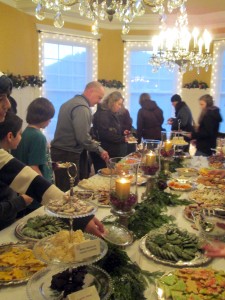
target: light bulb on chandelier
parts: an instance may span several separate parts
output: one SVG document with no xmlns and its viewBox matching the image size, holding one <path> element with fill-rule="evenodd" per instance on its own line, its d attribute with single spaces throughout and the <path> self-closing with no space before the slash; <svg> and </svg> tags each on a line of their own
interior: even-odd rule
<svg viewBox="0 0 225 300">
<path fill-rule="evenodd" d="M 183 12 L 178 18 L 176 22 L 175 27 L 163 29 L 158 35 L 152 38 L 152 44 L 153 48 L 152 55 L 150 58 L 149 63 L 153 67 L 152 71 L 156 72 L 162 67 L 166 67 L 172 72 L 178 64 L 179 70 L 183 73 L 187 71 L 187 70 L 191 71 L 195 68 L 197 68 L 197 72 L 199 75 L 200 68 L 204 68 L 206 72 L 212 63 L 212 57 L 210 53 L 210 46 L 212 38 L 209 32 L 205 29 L 201 37 L 199 30 L 195 27 L 191 34 L 188 28 L 188 20 L 186 12 Z"/>
</svg>

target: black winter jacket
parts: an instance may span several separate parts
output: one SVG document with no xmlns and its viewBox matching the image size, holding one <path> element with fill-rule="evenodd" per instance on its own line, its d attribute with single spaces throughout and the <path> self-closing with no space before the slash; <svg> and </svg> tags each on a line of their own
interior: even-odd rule
<svg viewBox="0 0 225 300">
<path fill-rule="evenodd" d="M 208 108 L 205 114 L 201 120 L 199 124 L 199 127 L 197 131 L 192 134 L 192 138 L 197 140 L 196 141 L 196 146 L 197 150 L 198 150 L 208 155 L 208 156 L 212 155 L 212 148 L 216 148 L 216 141 L 219 129 L 219 124 L 222 120 L 222 118 L 220 114 L 219 108 L 215 106 L 213 106 Z"/>
</svg>

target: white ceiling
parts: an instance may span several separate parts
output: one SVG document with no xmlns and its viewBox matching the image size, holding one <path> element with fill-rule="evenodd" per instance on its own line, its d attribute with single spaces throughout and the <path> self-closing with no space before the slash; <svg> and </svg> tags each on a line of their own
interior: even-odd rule
<svg viewBox="0 0 225 300">
<path fill-rule="evenodd" d="M 199 27 L 206 27 L 210 30 L 211 29 L 216 29 L 225 28 L 225 0 L 187 0 L 186 5 L 187 10 L 189 18 L 189 25 L 192 26 L 192 24 Z M 141 30 L 148 30 L 157 29 L 160 23 L 158 15 L 152 13 L 150 9 L 148 9 L 144 16 L 136 18 L 131 24 L 131 29 Z M 0 2 L 4 3 L 18 9 L 19 10 L 29 14 L 34 15 L 35 7 L 36 5 L 30 0 L 0 0 Z M 85 17 L 81 17 L 77 12 L 76 4 L 72 11 L 66 12 L 64 13 L 64 17 L 65 21 L 86 25 L 91 25 L 91 21 Z M 100 23 L 100 27 L 110 29 L 121 29 L 121 24 L 116 19 L 111 22 L 107 20 Z M 173 23 L 174 19 L 176 15 L 168 15 L 167 23 Z M 50 19 L 54 16 L 50 13 L 47 15 Z M 165 0 L 166 4 L 167 0 Z"/>
</svg>

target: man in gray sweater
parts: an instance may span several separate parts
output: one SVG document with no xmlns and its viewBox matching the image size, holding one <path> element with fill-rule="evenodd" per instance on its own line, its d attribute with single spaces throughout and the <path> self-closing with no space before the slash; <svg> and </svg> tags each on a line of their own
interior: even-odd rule
<svg viewBox="0 0 225 300">
<path fill-rule="evenodd" d="M 79 179 L 80 157 L 84 149 L 86 150 L 95 152 L 99 154 L 103 160 L 107 161 L 109 158 L 108 152 L 101 148 L 99 144 L 91 138 L 90 133 L 92 118 L 91 107 L 100 102 L 104 95 L 104 88 L 98 81 L 94 81 L 87 84 L 82 95 L 77 95 L 63 104 L 60 109 L 55 133 L 53 141 L 51 143 L 51 156 L 53 162 L 72 162 L 76 164 L 78 171 L 76 182 L 77 183 Z M 68 175 L 65 169 L 55 170 L 55 178 L 56 184 L 61 190 L 65 191 L 69 190 L 70 187 Z"/>
</svg>

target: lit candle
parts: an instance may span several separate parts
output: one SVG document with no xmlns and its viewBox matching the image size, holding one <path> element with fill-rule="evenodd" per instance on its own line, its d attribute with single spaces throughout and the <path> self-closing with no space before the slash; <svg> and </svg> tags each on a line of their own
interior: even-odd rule
<svg viewBox="0 0 225 300">
<path fill-rule="evenodd" d="M 149 166 L 154 166 L 156 162 L 156 155 L 151 151 L 150 153 L 146 154 L 146 165 Z"/>
<path fill-rule="evenodd" d="M 205 52 L 208 53 L 209 53 L 210 48 L 210 44 L 212 40 L 212 38 L 210 34 L 206 29 L 203 34 L 203 36 L 205 47 Z"/>
<path fill-rule="evenodd" d="M 199 54 L 202 54 L 203 40 L 201 37 L 198 42 L 199 52 Z"/>
<path fill-rule="evenodd" d="M 124 178 L 120 178 L 115 181 L 115 186 L 117 197 L 120 199 L 127 199 L 130 193 L 130 189 L 131 181 L 128 179 Z"/>
<path fill-rule="evenodd" d="M 194 49 L 198 48 L 197 47 L 197 40 L 199 35 L 199 31 L 198 28 L 195 27 L 192 34 L 194 39 Z"/>
<path fill-rule="evenodd" d="M 166 151 L 170 151 L 171 150 L 173 145 L 171 141 L 167 140 L 166 142 L 165 140 L 164 147 Z"/>
</svg>

